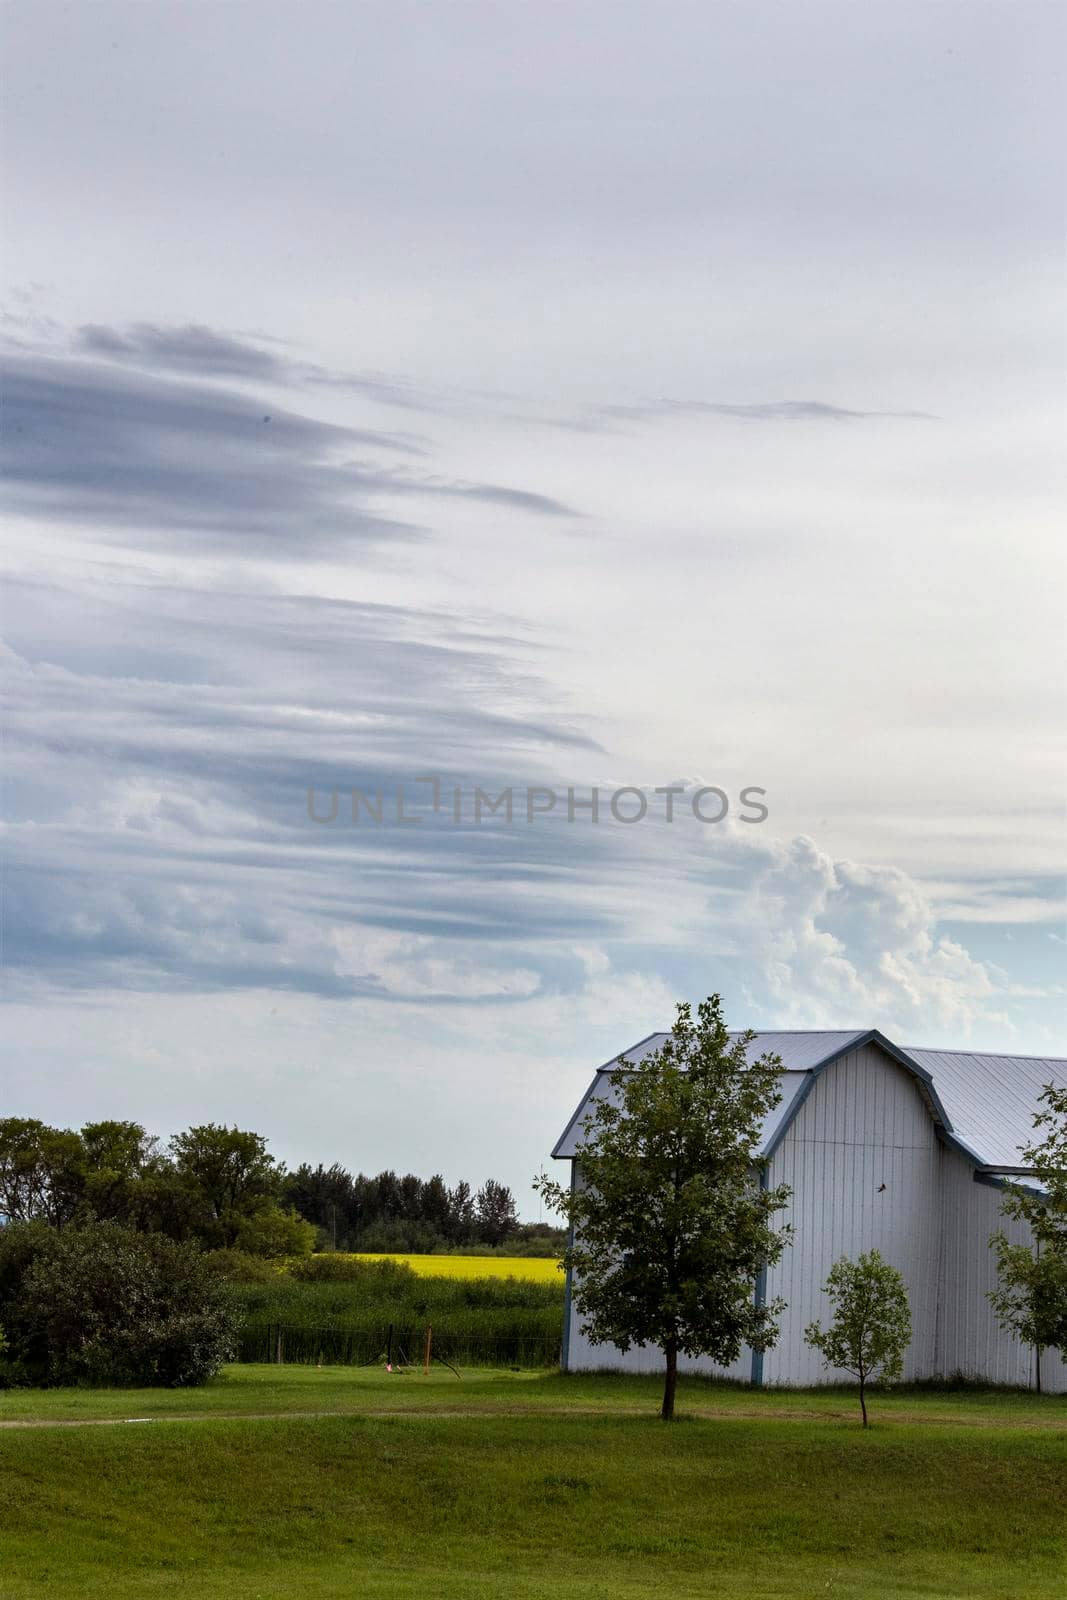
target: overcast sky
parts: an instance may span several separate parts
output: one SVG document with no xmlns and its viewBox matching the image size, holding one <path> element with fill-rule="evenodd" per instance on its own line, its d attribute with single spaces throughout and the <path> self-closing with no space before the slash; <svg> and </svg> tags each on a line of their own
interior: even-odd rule
<svg viewBox="0 0 1067 1600">
<path fill-rule="evenodd" d="M 451 3 L 57 5 L 7 6 L 5 343 L 10 572 L 4 622 L 8 709 L 5 1111 L 62 1123 L 134 1115 L 162 1134 L 207 1118 L 258 1128 L 281 1158 L 505 1179 L 535 1216 L 529 1185 L 597 1064 L 671 1021 L 675 1001 L 721 990 L 733 1026 L 881 1027 L 900 1043 L 1056 1053 L 1063 1044 L 1062 6 L 1019 3 Z M 515 814 L 473 818 L 474 787 L 515 789 Z M 620 823 L 607 802 L 624 785 L 648 792 L 648 816 Z M 690 797 L 706 785 L 730 802 L 722 822 L 698 821 Z M 351 788 L 383 793 L 383 821 L 351 820 Z M 742 789 L 764 789 L 765 821 L 744 820 Z M 561 798 L 527 822 L 528 786 Z M 685 786 L 671 823 L 655 788 Z M 602 815 L 565 809 L 598 786 Z"/>
</svg>

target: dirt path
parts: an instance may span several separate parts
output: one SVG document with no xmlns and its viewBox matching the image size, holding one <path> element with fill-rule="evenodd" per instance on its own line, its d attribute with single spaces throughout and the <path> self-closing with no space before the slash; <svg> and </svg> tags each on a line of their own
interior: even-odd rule
<svg viewBox="0 0 1067 1600">
<path fill-rule="evenodd" d="M 207 1412 L 169 1413 L 148 1417 L 38 1418 L 0 1419 L 0 1429 L 13 1430 L 239 1421 L 262 1422 L 317 1420 L 336 1418 L 363 1420 L 427 1419 L 432 1420 L 474 1420 L 480 1417 L 539 1418 L 651 1416 L 649 1409 L 635 1406 L 576 1406 L 553 1408 L 496 1407 L 484 1406 L 475 1408 L 378 1408 L 357 1410 L 246 1412 Z M 961 1416 L 948 1413 L 918 1414 L 879 1406 L 874 1421 L 921 1425 L 1048 1430 L 1067 1433 L 1067 1417 L 1046 1419 Z M 686 1405 L 681 1415 L 706 1420 L 731 1420 L 856 1422 L 856 1412 L 852 1407 L 839 1410 L 794 1409 L 712 1408 Z"/>
</svg>

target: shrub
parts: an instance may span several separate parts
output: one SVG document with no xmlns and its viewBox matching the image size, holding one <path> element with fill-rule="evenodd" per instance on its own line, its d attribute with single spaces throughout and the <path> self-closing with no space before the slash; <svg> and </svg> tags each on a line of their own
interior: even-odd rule
<svg viewBox="0 0 1067 1600">
<path fill-rule="evenodd" d="M 322 1253 L 294 1262 L 289 1269 L 289 1276 L 298 1282 L 311 1283 L 351 1283 L 364 1285 L 375 1298 L 415 1284 L 417 1276 L 411 1267 L 402 1262 L 365 1260 L 353 1255 L 336 1253 Z"/>
<path fill-rule="evenodd" d="M 291 1209 L 287 1211 L 276 1205 L 270 1205 L 259 1209 L 242 1219 L 237 1228 L 235 1242 L 237 1250 L 246 1254 L 273 1259 L 310 1255 L 316 1241 L 316 1228 Z"/>
<path fill-rule="evenodd" d="M 236 1312 L 227 1289 L 197 1248 L 154 1234 L 141 1234 L 110 1223 L 53 1232 L 26 1268 L 14 1305 L 13 1352 L 24 1374 L 39 1384 L 81 1383 L 180 1386 L 200 1383 L 215 1375 L 236 1348 Z"/>
<path fill-rule="evenodd" d="M 221 1248 L 204 1253 L 205 1266 L 217 1277 L 231 1283 L 272 1283 L 279 1275 L 282 1266 L 278 1262 L 234 1248 Z"/>
</svg>

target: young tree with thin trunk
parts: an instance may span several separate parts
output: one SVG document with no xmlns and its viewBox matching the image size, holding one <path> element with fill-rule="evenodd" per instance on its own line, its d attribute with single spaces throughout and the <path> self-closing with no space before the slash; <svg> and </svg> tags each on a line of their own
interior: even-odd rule
<svg viewBox="0 0 1067 1600">
<path fill-rule="evenodd" d="M 1022 1149 L 1022 1162 L 1032 1169 L 1037 1188 L 1010 1186 L 1001 1210 L 1004 1216 L 1028 1225 L 1033 1244 L 1011 1242 L 1001 1229 L 989 1239 L 997 1259 L 999 1284 L 987 1295 L 1001 1325 L 1035 1349 L 1036 1389 L 1041 1390 L 1041 1356 L 1044 1348 L 1067 1350 L 1067 1086 L 1045 1085 L 1033 1121 L 1035 1132 L 1044 1130 L 1044 1137 Z"/>
<path fill-rule="evenodd" d="M 866 1386 L 875 1378 L 888 1383 L 901 1376 L 904 1353 L 911 1339 L 910 1309 L 902 1275 L 873 1250 L 853 1261 L 843 1257 L 832 1266 L 823 1289 L 833 1306 L 833 1320 L 825 1332 L 818 1321 L 805 1329 L 805 1340 L 822 1354 L 826 1366 L 844 1369 L 857 1377 L 863 1426 L 869 1425 L 866 1401 Z"/>
<path fill-rule="evenodd" d="M 624 1352 L 632 1346 L 659 1345 L 666 1361 L 661 1417 L 674 1418 L 678 1356 L 705 1357 L 724 1367 L 736 1360 L 743 1345 L 762 1352 L 775 1342 L 781 1301 L 762 1305 L 755 1290 L 762 1271 L 779 1259 L 789 1229 L 774 1229 L 773 1218 L 788 1202 L 789 1189 L 762 1187 L 758 1167 L 759 1132 L 767 1112 L 780 1102 L 781 1059 L 768 1053 L 750 1061 L 747 1050 L 755 1034 L 729 1035 L 718 995 L 699 1005 L 695 1021 L 689 1004 L 679 1005 L 674 1029 L 664 1044 L 634 1067 L 619 1061 L 609 1076 L 609 1093 L 595 1101 L 583 1124 L 583 1136 L 576 1153 L 579 1181 L 570 1193 L 542 1175 L 533 1187 L 570 1222 L 572 1241 L 563 1254 L 583 1332 L 595 1343 L 612 1343 Z"/>
</svg>

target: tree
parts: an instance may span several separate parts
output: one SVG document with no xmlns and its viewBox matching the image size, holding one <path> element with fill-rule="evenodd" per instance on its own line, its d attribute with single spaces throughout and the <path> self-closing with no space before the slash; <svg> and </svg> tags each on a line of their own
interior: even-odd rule
<svg viewBox="0 0 1067 1600">
<path fill-rule="evenodd" d="M 1033 1244 L 1012 1243 L 1001 1228 L 989 1240 L 997 1259 L 999 1285 L 988 1297 L 1000 1324 L 1035 1349 L 1036 1388 L 1041 1390 L 1041 1354 L 1045 1348 L 1067 1350 L 1067 1086 L 1045 1085 L 1033 1120 L 1034 1132 L 1045 1130 L 1043 1138 L 1024 1147 L 1021 1159 L 1032 1171 L 1038 1187 L 1010 1186 L 1002 1208 L 1002 1215 L 1028 1226 Z"/>
<path fill-rule="evenodd" d="M 478 1192 L 476 1204 L 477 1229 L 480 1239 L 492 1246 L 500 1244 L 514 1231 L 518 1224 L 516 1205 L 510 1188 L 489 1178 Z"/>
<path fill-rule="evenodd" d="M 204 1241 L 228 1246 L 234 1244 L 241 1222 L 267 1201 L 274 1200 L 283 1177 L 266 1147 L 266 1138 L 255 1133 L 210 1123 L 194 1127 L 171 1138 L 170 1145 L 178 1178 L 200 1198 L 205 1210 Z"/>
<path fill-rule="evenodd" d="M 475 1229 L 475 1204 L 470 1185 L 462 1179 L 449 1193 L 449 1210 L 446 1236 L 449 1241 L 456 1244 L 467 1244 L 473 1240 Z"/>
<path fill-rule="evenodd" d="M 876 1249 L 853 1260 L 843 1257 L 832 1266 L 823 1289 L 833 1306 L 833 1320 L 825 1332 L 818 1321 L 808 1326 L 804 1336 L 807 1343 L 820 1351 L 827 1366 L 841 1368 L 857 1376 L 863 1426 L 867 1428 L 866 1386 L 875 1376 L 890 1382 L 901 1375 L 904 1353 L 911 1339 L 910 1313 L 905 1285 L 900 1273 L 883 1259 Z"/>
<path fill-rule="evenodd" d="M 53 1128 L 36 1119 L 10 1117 L 0 1119 L 0 1217 L 9 1223 L 43 1221 L 53 1226 L 60 1226 L 72 1220 L 78 1210 L 84 1186 L 84 1148 L 80 1136 L 72 1131 Z"/>
<path fill-rule="evenodd" d="M 132 1221 L 138 1210 L 137 1189 L 145 1175 L 158 1173 L 165 1164 L 158 1151 L 158 1140 L 135 1121 L 107 1120 L 84 1125 L 81 1132 L 84 1167 L 83 1209 L 98 1220 Z"/>
<path fill-rule="evenodd" d="M 574 1303 L 589 1339 L 619 1346 L 658 1344 L 666 1358 L 662 1418 L 674 1418 L 678 1353 L 732 1364 L 744 1344 L 761 1351 L 774 1344 L 781 1302 L 760 1305 L 754 1288 L 761 1271 L 780 1257 L 788 1230 L 775 1231 L 771 1218 L 788 1203 L 788 1188 L 762 1189 L 757 1170 L 759 1133 L 766 1113 L 779 1102 L 780 1058 L 769 1054 L 748 1060 L 752 1032 L 730 1038 L 718 994 L 700 1003 L 695 1022 L 689 1004 L 679 1005 L 673 1031 L 662 1047 L 631 1068 L 620 1059 L 609 1078 L 610 1093 L 597 1100 L 586 1117 L 576 1155 L 580 1180 L 569 1193 L 542 1175 L 533 1187 L 571 1223 L 572 1239 L 562 1257 L 571 1274 Z"/>
</svg>

